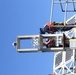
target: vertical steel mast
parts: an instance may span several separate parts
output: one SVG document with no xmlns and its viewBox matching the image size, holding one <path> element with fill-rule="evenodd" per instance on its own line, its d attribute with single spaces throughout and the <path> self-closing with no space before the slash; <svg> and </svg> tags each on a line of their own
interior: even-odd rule
<svg viewBox="0 0 76 75">
<path fill-rule="evenodd" d="M 76 63 L 75 65 L 76 59 L 76 53 L 75 49 L 73 49 L 69 51 L 68 50 L 70 49 L 68 49 L 65 51 L 54 52 L 54 61 L 53 70 L 53 74 L 72 74 L 76 73 Z M 65 26 L 67 22 L 68 24 L 72 23 L 76 23 L 76 15 L 75 15 L 69 19 L 67 21 L 67 12 L 76 12 L 76 0 L 52 0 L 51 9 L 50 18 L 50 22 L 52 22 L 53 13 L 54 9 L 54 5 L 57 4 L 59 4 L 61 8 L 62 12 L 64 12 L 64 26 Z M 69 6 L 71 3 L 72 7 L 70 10 Z M 66 7 L 63 7 L 64 6 Z"/>
</svg>

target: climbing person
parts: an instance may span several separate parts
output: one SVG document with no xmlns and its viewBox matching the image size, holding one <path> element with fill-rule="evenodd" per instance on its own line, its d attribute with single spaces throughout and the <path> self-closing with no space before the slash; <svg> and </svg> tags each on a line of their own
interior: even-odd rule
<svg viewBox="0 0 76 75">
<path fill-rule="evenodd" d="M 53 33 L 55 30 L 54 26 L 54 22 L 49 22 L 45 24 L 43 28 L 40 28 L 40 34 L 45 34 L 46 32 L 49 33 Z"/>
<path fill-rule="evenodd" d="M 47 46 L 45 47 L 47 48 L 55 47 L 55 44 L 56 38 L 49 38 L 46 40 L 47 41 L 43 43 L 43 46 Z"/>
</svg>

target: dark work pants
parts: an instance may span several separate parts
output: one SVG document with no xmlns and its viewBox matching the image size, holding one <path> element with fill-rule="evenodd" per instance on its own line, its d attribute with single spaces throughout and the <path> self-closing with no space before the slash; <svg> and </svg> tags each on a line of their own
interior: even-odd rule
<svg viewBox="0 0 76 75">
<path fill-rule="evenodd" d="M 49 27 L 47 26 L 44 27 L 44 32 L 50 33 Z"/>
</svg>

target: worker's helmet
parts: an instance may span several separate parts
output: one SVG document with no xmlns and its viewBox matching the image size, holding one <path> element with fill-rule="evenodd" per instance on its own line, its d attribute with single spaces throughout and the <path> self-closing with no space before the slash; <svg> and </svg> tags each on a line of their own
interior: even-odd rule
<svg viewBox="0 0 76 75">
<path fill-rule="evenodd" d="M 49 22 L 45 24 L 49 27 L 49 29 L 54 26 L 54 23 L 53 22 Z"/>
</svg>

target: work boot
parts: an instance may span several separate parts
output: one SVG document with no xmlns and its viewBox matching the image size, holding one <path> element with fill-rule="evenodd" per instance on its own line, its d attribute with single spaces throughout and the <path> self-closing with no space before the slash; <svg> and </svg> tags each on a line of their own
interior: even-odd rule
<svg viewBox="0 0 76 75">
<path fill-rule="evenodd" d="M 44 28 L 40 28 L 40 32 L 41 34 L 45 34 L 44 30 L 42 29 Z"/>
</svg>

